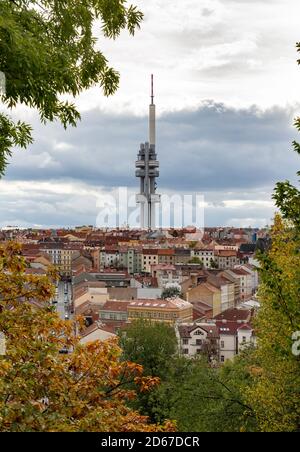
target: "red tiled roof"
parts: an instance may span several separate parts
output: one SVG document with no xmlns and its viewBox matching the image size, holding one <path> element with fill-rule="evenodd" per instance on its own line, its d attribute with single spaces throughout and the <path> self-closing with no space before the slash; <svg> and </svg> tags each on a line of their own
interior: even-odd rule
<svg viewBox="0 0 300 452">
<path fill-rule="evenodd" d="M 127 306 L 129 305 L 130 301 L 121 301 L 110 300 L 106 302 L 100 310 L 100 311 L 104 311 L 123 312 L 127 312 Z"/>
<path fill-rule="evenodd" d="M 242 321 L 247 322 L 251 318 L 252 314 L 251 310 L 247 309 L 243 309 L 231 308 L 214 317 L 217 321 L 227 320 L 228 322 L 233 321 L 237 322 L 238 321 Z"/>
<path fill-rule="evenodd" d="M 195 324 L 191 325 L 179 325 L 178 328 L 179 333 L 182 339 L 183 338 L 190 338 L 191 336 L 191 332 L 199 328 L 203 330 L 207 333 L 207 337 L 210 338 L 217 338 L 219 337 L 218 330 L 216 326 L 217 325 L 209 324 Z"/>
<path fill-rule="evenodd" d="M 175 250 L 173 249 L 158 249 L 158 255 L 171 255 L 169 256 L 175 255 Z"/>
</svg>

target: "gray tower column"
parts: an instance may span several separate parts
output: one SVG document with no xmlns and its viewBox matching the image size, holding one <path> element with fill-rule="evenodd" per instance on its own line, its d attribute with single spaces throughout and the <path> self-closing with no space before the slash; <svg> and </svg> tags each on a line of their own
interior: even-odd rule
<svg viewBox="0 0 300 452">
<path fill-rule="evenodd" d="M 157 203 L 160 203 L 160 195 L 156 194 L 156 180 L 159 176 L 159 163 L 157 159 L 156 150 L 156 108 L 154 102 L 153 79 L 153 74 L 151 77 L 151 103 L 149 107 L 149 142 L 141 145 L 136 164 L 136 177 L 140 177 L 140 192 L 137 196 L 137 203 L 141 204 L 141 209 L 140 218 L 141 228 L 146 228 L 153 231 L 156 227 L 156 216 L 155 207 Z"/>
</svg>

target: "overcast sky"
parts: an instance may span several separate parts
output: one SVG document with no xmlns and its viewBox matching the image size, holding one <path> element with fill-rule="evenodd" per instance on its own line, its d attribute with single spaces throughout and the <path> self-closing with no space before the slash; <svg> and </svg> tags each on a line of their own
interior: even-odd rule
<svg viewBox="0 0 300 452">
<path fill-rule="evenodd" d="M 158 115 L 157 148 L 161 165 L 159 192 L 170 194 L 202 193 L 205 198 L 205 222 L 207 226 L 263 226 L 270 222 L 274 211 L 271 195 L 276 180 L 294 179 L 299 162 L 291 150 L 291 141 L 298 136 L 293 126 L 293 117 L 299 113 L 300 97 L 298 88 L 300 76 L 295 45 L 300 38 L 299 26 L 300 4 L 298 0 L 138 0 L 134 1 L 146 15 L 141 29 L 133 39 L 124 32 L 116 42 L 100 38 L 99 45 L 115 68 L 121 72 L 120 89 L 113 98 L 105 99 L 98 88 L 82 94 L 77 101 L 83 118 L 76 129 L 71 128 L 66 132 L 57 124 L 40 125 L 34 112 L 19 110 L 18 117 L 31 121 L 34 127 L 35 143 L 26 151 L 15 152 L 5 178 L 0 181 L 0 227 L 9 224 L 24 226 L 70 226 L 80 224 L 95 224 L 98 213 L 97 198 L 104 193 L 114 193 L 118 186 L 128 186 L 130 194 L 137 190 L 134 164 L 140 143 L 147 140 L 147 119 L 150 90 L 150 74 L 154 72 L 156 101 Z"/>
</svg>

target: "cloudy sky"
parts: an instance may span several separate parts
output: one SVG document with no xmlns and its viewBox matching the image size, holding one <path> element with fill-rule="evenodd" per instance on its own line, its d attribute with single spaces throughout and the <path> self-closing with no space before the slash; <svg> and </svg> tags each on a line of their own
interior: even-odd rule
<svg viewBox="0 0 300 452">
<path fill-rule="evenodd" d="M 293 119 L 300 111 L 299 79 L 300 71 L 296 63 L 297 55 L 295 44 L 300 38 L 299 26 L 300 2 L 296 0 L 135 0 L 146 16 L 141 30 L 133 38 L 124 33 L 114 42 L 100 38 L 99 45 L 115 68 L 121 72 L 120 89 L 113 98 L 105 99 L 98 87 L 83 94 L 76 100 L 83 117 L 77 128 L 64 131 L 59 124 L 40 125 L 35 112 L 19 109 L 17 116 L 31 122 L 34 127 L 35 142 L 28 150 L 15 152 L 5 178 L 0 181 L 0 228 L 9 224 L 24 226 L 69 226 L 81 224 L 95 224 L 99 211 L 99 196 L 114 194 L 119 186 L 128 187 L 129 194 L 137 190 L 138 182 L 134 176 L 134 164 L 140 143 L 147 140 L 147 122 L 150 74 L 154 72 L 156 101 L 158 116 L 157 141 L 161 170 L 159 192 L 171 195 L 201 193 L 205 200 L 205 225 L 210 226 L 263 226 L 270 223 L 274 210 L 271 195 L 276 180 L 294 179 L 299 162 L 291 150 L 291 141 L 298 137 L 293 127 Z"/>
</svg>

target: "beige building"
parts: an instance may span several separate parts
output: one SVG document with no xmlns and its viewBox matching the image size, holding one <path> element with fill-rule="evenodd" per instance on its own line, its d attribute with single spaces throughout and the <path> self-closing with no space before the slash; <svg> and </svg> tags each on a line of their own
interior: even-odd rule
<svg viewBox="0 0 300 452">
<path fill-rule="evenodd" d="M 99 322 L 95 322 L 82 333 L 81 338 L 80 340 L 81 344 L 85 344 L 96 341 L 103 341 L 111 338 L 116 337 L 116 335 L 113 331 L 115 330 L 107 325 L 104 325 Z"/>
<path fill-rule="evenodd" d="M 51 258 L 53 263 L 56 267 L 61 275 L 69 277 L 72 276 L 72 260 L 74 256 L 78 256 L 78 251 L 80 251 L 82 247 L 76 247 L 74 244 L 70 247 L 59 246 L 51 244 L 44 246 L 43 249 Z"/>
<path fill-rule="evenodd" d="M 184 322 L 190 322 L 193 318 L 193 307 L 191 303 L 179 298 L 172 299 L 139 299 L 131 301 L 128 305 L 128 319 L 131 320 L 142 319 L 156 321 L 162 321 L 167 323 Z"/>
<path fill-rule="evenodd" d="M 104 287 L 91 287 L 87 286 L 75 292 L 73 301 L 75 309 L 79 308 L 80 306 L 88 301 L 89 301 L 100 306 L 103 306 L 109 298 L 108 289 Z"/>
<path fill-rule="evenodd" d="M 143 249 L 142 254 L 141 252 L 142 266 L 142 272 L 147 273 L 151 273 L 151 266 L 159 264 L 158 263 L 158 249 Z"/>
<path fill-rule="evenodd" d="M 189 288 L 185 294 L 186 300 L 191 303 L 203 302 L 212 307 L 213 311 L 213 317 L 221 313 L 221 289 L 213 285 L 206 281 L 196 286 Z"/>
</svg>

